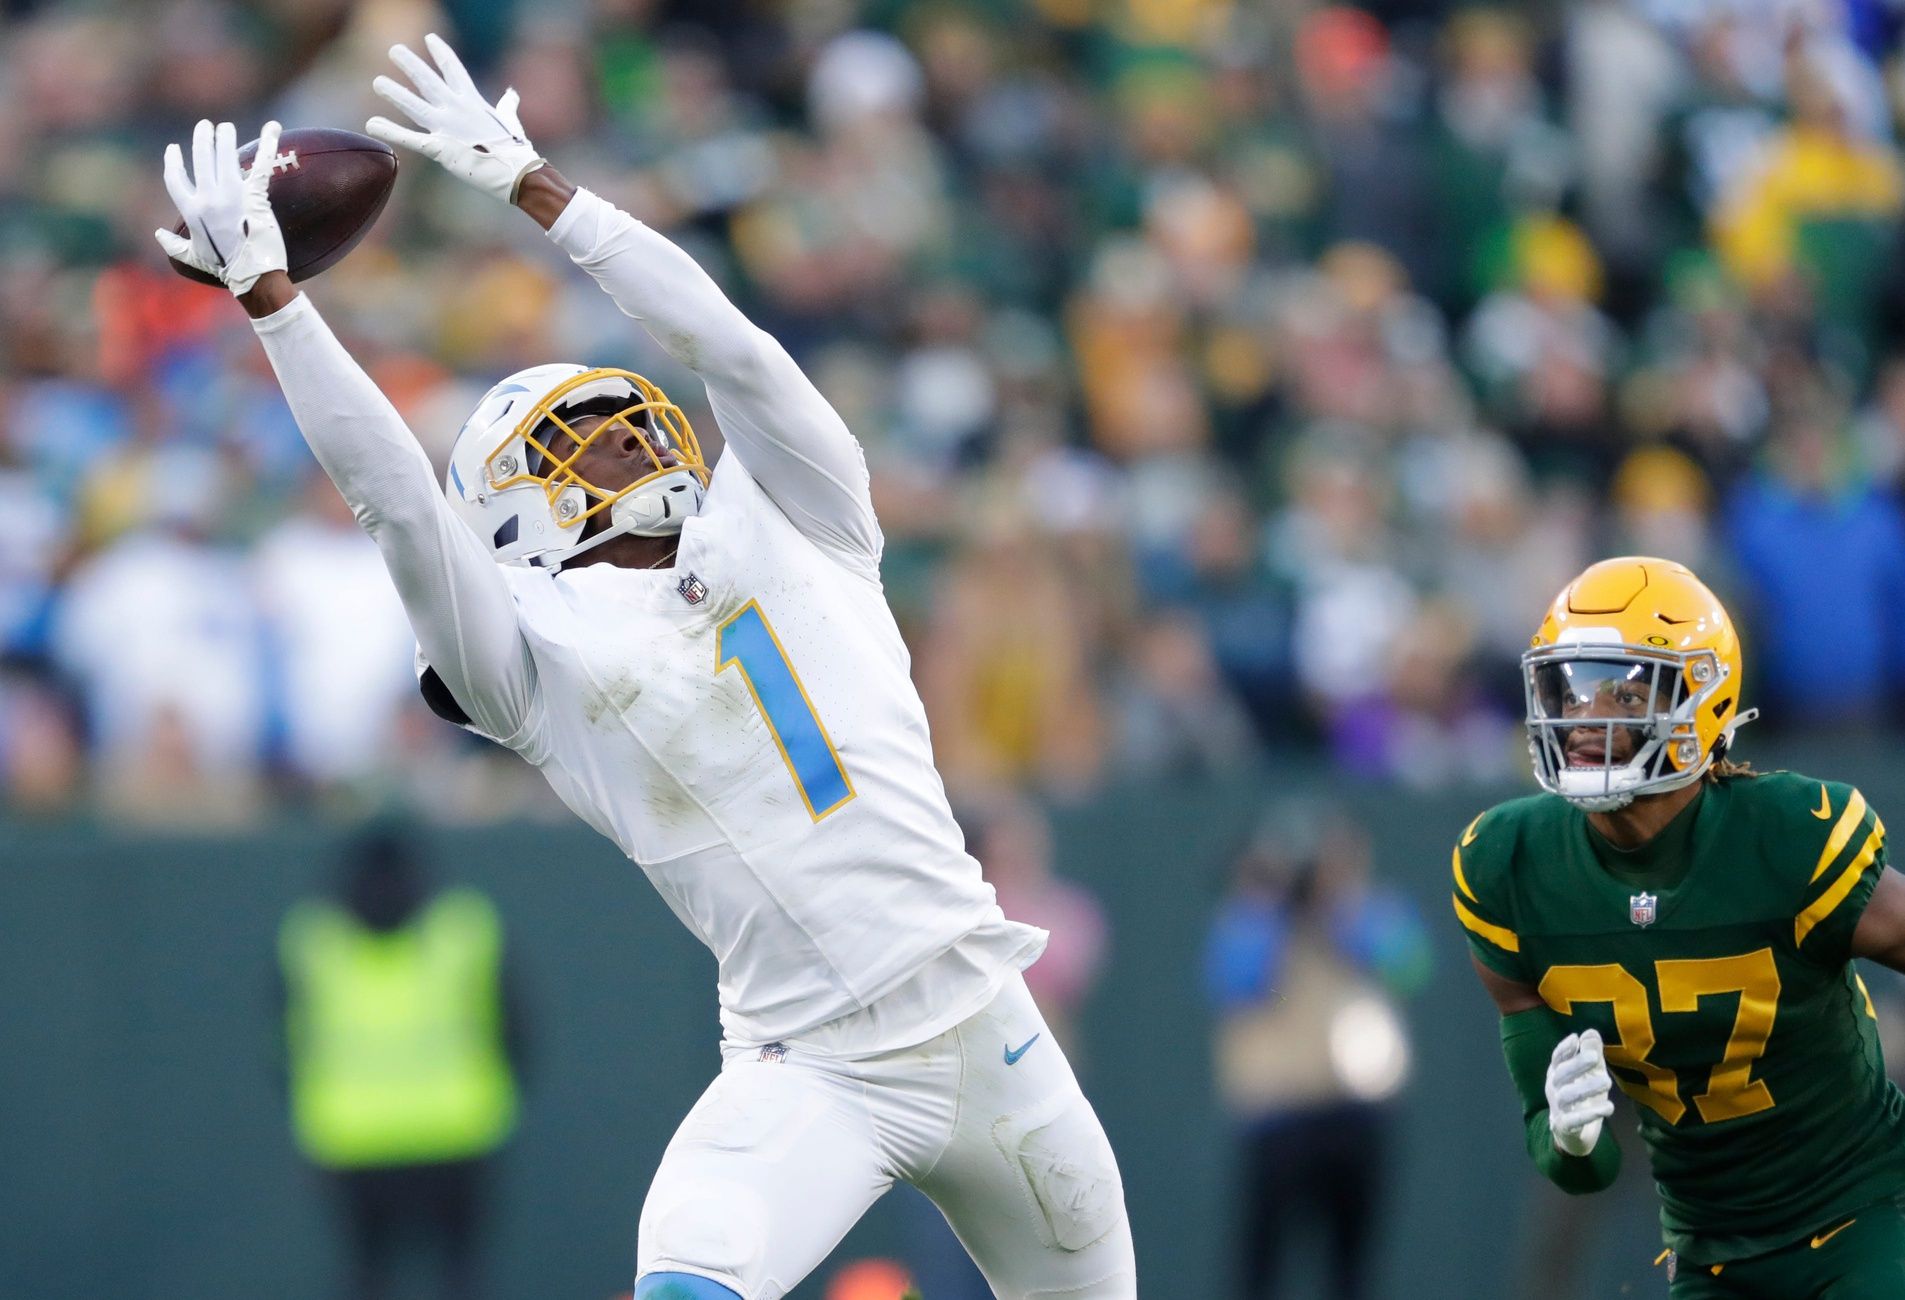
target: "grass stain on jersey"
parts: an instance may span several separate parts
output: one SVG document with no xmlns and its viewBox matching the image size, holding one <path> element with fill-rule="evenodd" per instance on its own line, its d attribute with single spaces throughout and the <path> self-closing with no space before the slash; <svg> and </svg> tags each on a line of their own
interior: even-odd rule
<svg viewBox="0 0 1905 1300">
<path fill-rule="evenodd" d="M 679 781 L 670 777 L 646 786 L 643 791 L 644 802 L 658 826 L 675 827 L 701 817 L 701 810 Z"/>
<path fill-rule="evenodd" d="M 618 718 L 637 700 L 642 688 L 631 671 L 622 670 L 598 692 L 591 692 L 584 703 L 584 715 L 587 722 L 597 725 L 605 716 Z"/>
</svg>

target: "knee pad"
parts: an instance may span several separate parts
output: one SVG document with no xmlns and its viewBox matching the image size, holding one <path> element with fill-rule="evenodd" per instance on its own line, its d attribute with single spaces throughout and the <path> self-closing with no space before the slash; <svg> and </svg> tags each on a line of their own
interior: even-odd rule
<svg viewBox="0 0 1905 1300">
<path fill-rule="evenodd" d="M 1074 1098 L 1055 1116 L 1048 1113 L 1014 1116 L 1001 1121 L 994 1136 L 1026 1180 L 1039 1211 L 1050 1243 L 1067 1252 L 1081 1251 L 1108 1235 L 1123 1214 L 1122 1184 L 1109 1143 L 1095 1115 L 1081 1098 Z"/>
<path fill-rule="evenodd" d="M 638 1280 L 633 1293 L 633 1300 L 742 1300 L 738 1293 L 724 1285 L 699 1275 L 674 1272 L 650 1274 Z"/>
</svg>

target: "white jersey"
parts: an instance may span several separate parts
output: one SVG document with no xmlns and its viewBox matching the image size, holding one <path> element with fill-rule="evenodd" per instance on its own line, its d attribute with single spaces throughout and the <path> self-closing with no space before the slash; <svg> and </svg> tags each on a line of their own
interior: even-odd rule
<svg viewBox="0 0 1905 1300">
<path fill-rule="evenodd" d="M 308 441 L 383 552 L 427 660 L 476 730 L 536 764 L 566 804 L 638 863 L 677 915 L 717 956 L 725 1037 L 739 1045 L 791 1039 L 846 1018 L 830 1039 L 855 1051 L 889 1050 L 934 1036 L 987 1004 L 1007 977 L 1043 951 L 1044 932 L 1005 921 L 948 809 L 906 650 L 878 582 L 879 539 L 858 444 L 781 348 L 744 319 L 680 249 L 584 190 L 550 234 L 671 352 L 702 375 L 727 442 L 700 514 L 684 524 L 673 569 L 635 570 L 599 563 L 562 571 L 500 566 L 447 506 L 415 441 L 303 298 L 255 324 Z"/>
<path fill-rule="evenodd" d="M 598 564 L 551 575 L 536 569 L 506 569 L 538 677 L 534 706 L 519 733 L 502 739 L 540 769 L 566 804 L 638 862 L 676 914 L 719 957 L 724 1029 L 739 1043 L 784 1039 L 879 999 L 966 936 L 1004 921 L 950 814 L 932 756 L 923 707 L 909 677 L 909 656 L 878 585 L 836 563 L 799 533 L 764 495 L 731 447 L 719 464 L 701 514 L 685 523 L 673 570 L 636 570 Z M 1016 926 L 1015 945 L 1029 960 L 1037 932 Z"/>
</svg>

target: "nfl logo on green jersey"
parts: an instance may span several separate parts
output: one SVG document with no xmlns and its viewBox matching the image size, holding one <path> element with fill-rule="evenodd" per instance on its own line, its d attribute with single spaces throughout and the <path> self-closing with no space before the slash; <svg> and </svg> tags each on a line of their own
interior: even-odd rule
<svg viewBox="0 0 1905 1300">
<path fill-rule="evenodd" d="M 1630 920 L 1636 925 L 1644 928 L 1651 925 L 1656 920 L 1657 896 L 1646 891 L 1630 896 Z"/>
</svg>

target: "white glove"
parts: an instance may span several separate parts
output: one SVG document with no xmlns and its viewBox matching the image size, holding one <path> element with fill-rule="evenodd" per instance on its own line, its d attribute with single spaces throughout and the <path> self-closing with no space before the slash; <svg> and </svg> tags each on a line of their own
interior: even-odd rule
<svg viewBox="0 0 1905 1300">
<path fill-rule="evenodd" d="M 234 295 L 245 295 L 266 272 L 286 270 L 287 258 L 282 232 L 270 205 L 267 189 L 274 166 L 281 127 L 275 120 L 264 125 L 250 173 L 241 173 L 234 124 L 199 120 L 193 134 L 193 174 L 188 178 L 179 144 L 169 144 L 164 155 L 164 183 L 189 232 L 189 239 L 163 229 L 154 232 L 158 243 L 170 257 L 219 278 Z"/>
<path fill-rule="evenodd" d="M 1597 1143 L 1605 1119 L 1613 1114 L 1612 1081 L 1605 1064 L 1602 1040 L 1595 1029 L 1569 1036 L 1555 1047 L 1546 1078 L 1545 1091 L 1549 1106 L 1549 1125 L 1555 1149 L 1572 1156 L 1586 1156 Z"/>
<path fill-rule="evenodd" d="M 399 145 L 434 159 L 454 175 L 505 202 L 513 203 L 522 178 L 546 163 L 527 140 L 516 112 L 517 91 L 508 88 L 494 107 L 483 98 L 452 48 L 433 33 L 424 40 L 438 67 L 433 68 L 402 43 L 391 47 L 390 57 L 415 85 L 415 92 L 386 76 L 375 77 L 373 89 L 424 129 L 413 131 L 379 115 L 367 121 L 368 134 L 393 145 Z"/>
</svg>

